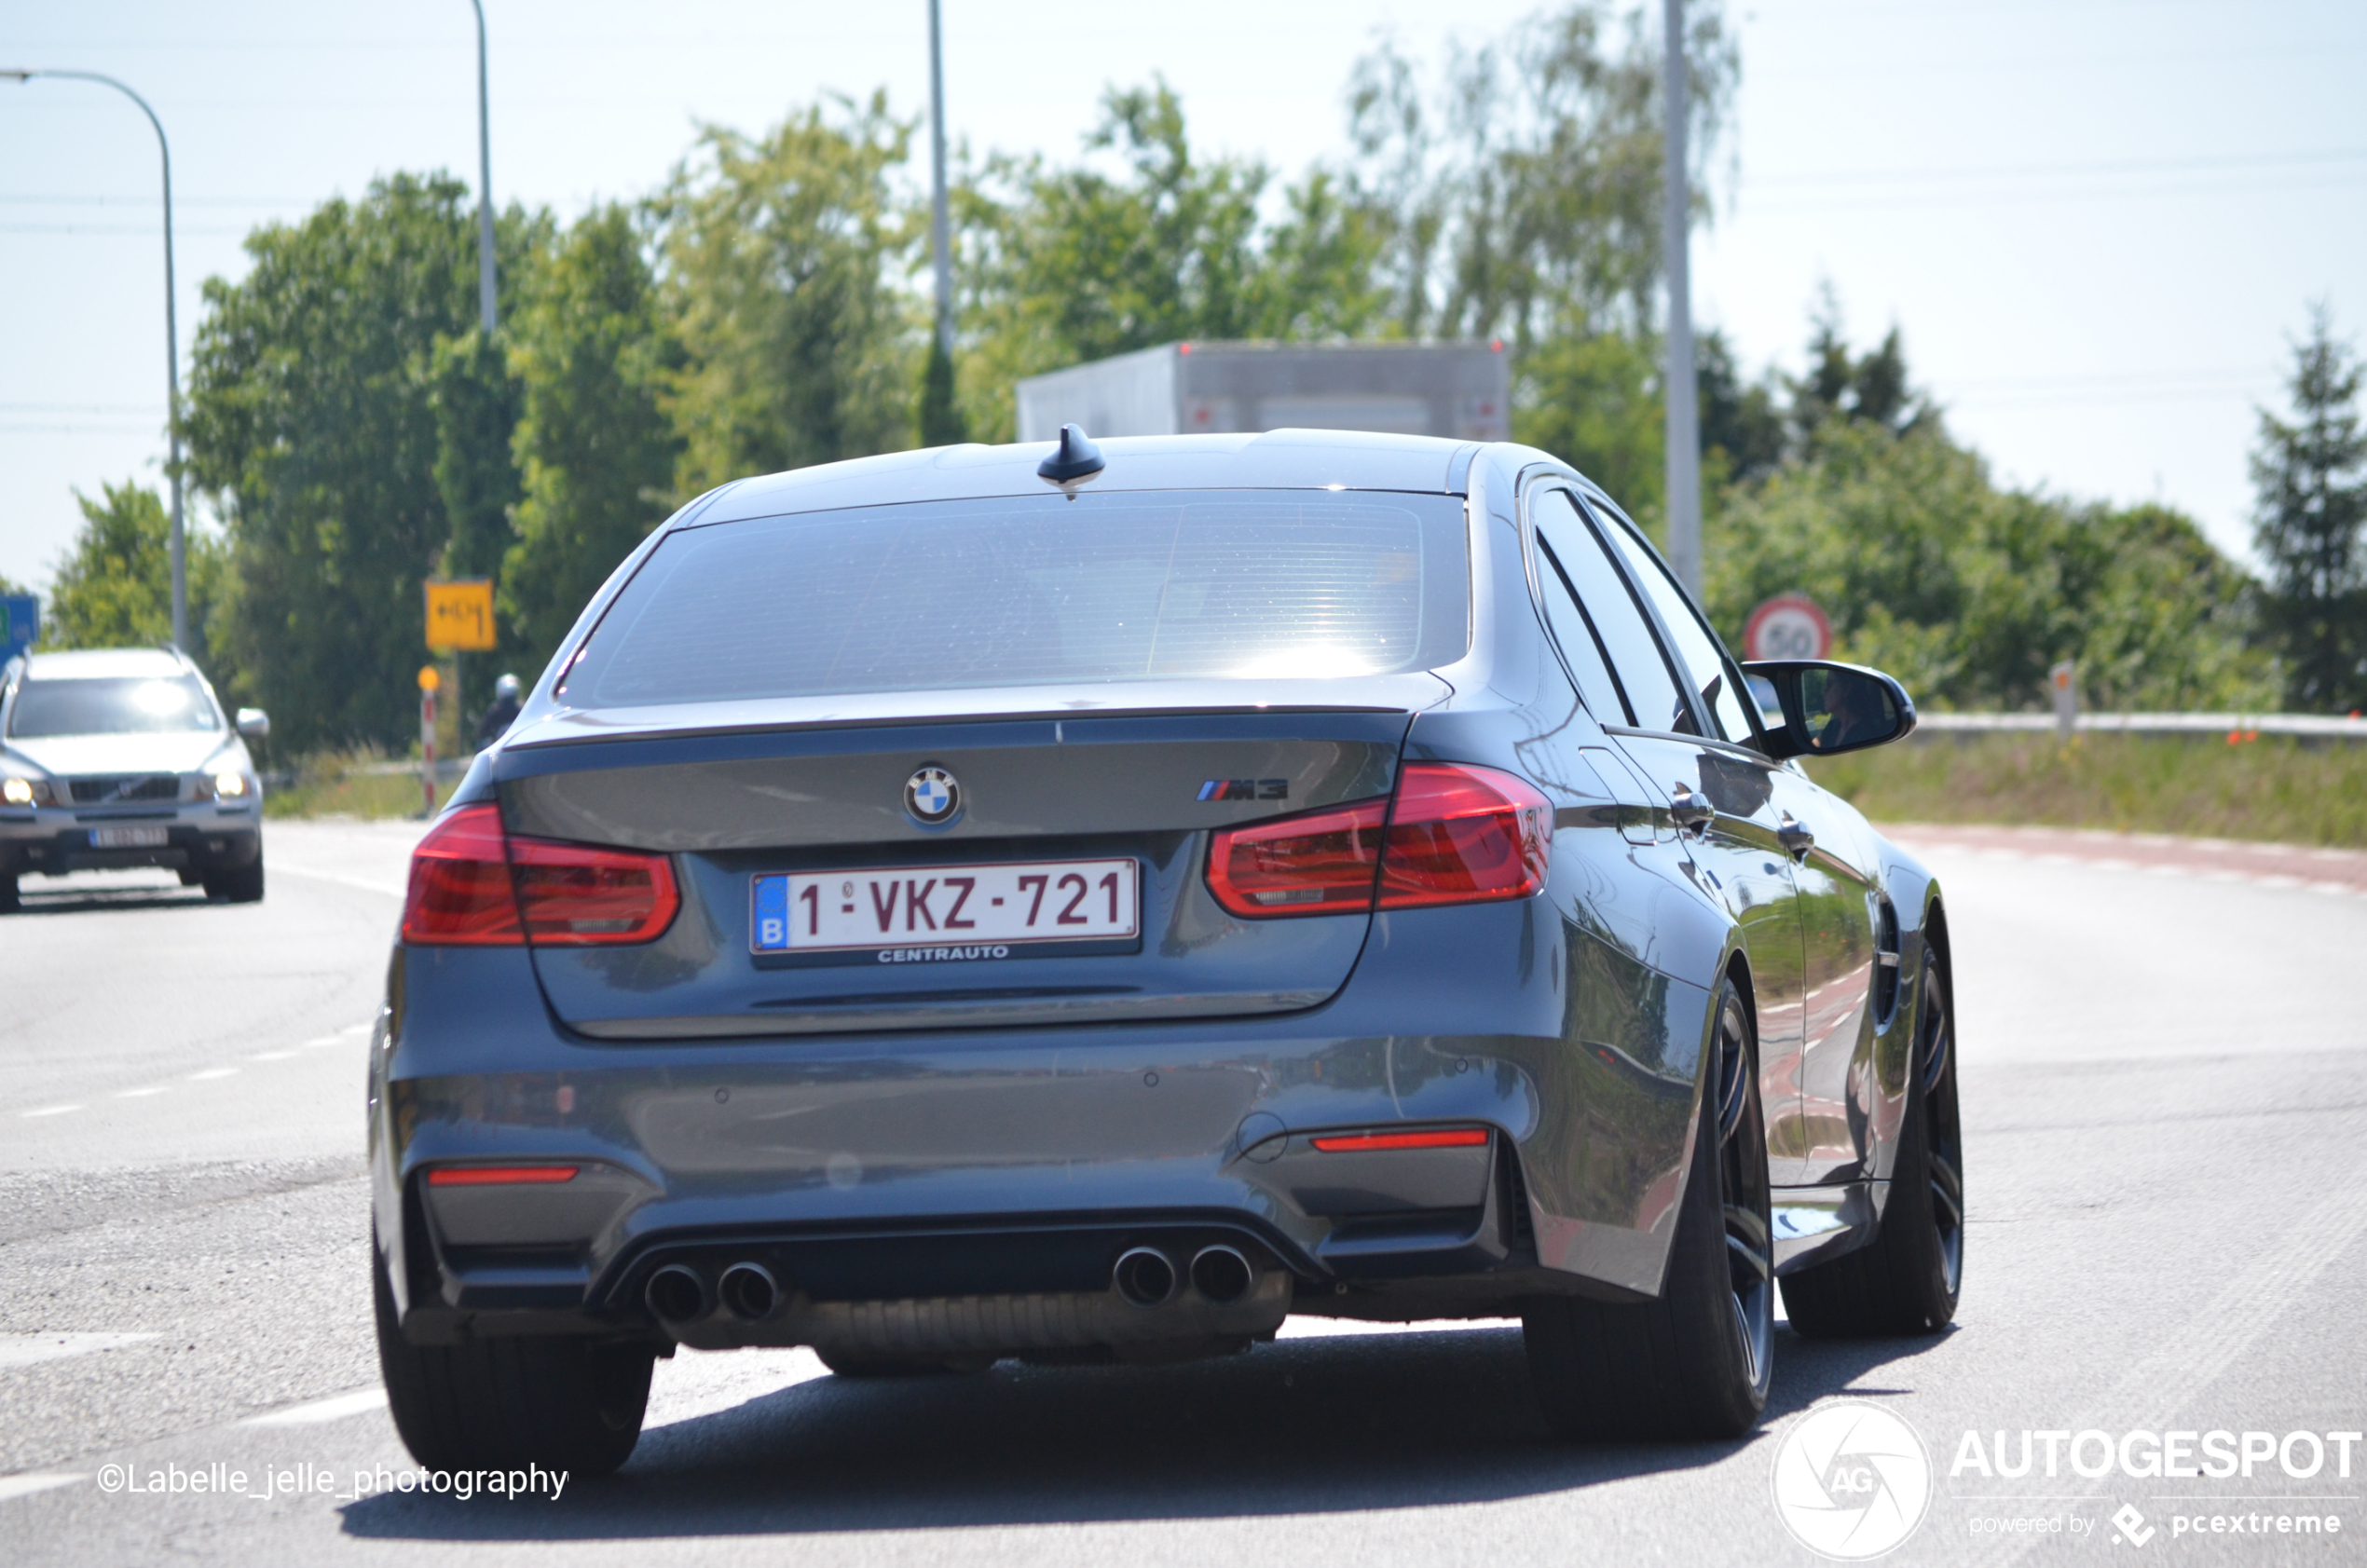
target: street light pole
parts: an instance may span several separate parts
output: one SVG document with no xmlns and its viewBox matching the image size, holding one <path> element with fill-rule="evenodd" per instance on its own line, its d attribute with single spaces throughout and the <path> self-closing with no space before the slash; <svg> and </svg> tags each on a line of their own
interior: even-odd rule
<svg viewBox="0 0 2367 1568">
<path fill-rule="evenodd" d="M 1698 600 L 1702 593 L 1703 561 L 1697 386 L 1694 344 L 1690 315 L 1690 185 L 1686 137 L 1690 105 L 1684 43 L 1684 0 L 1663 0 L 1664 24 L 1663 96 L 1664 118 L 1664 252 L 1668 302 L 1664 375 L 1666 514 L 1669 565 Z"/>
<path fill-rule="evenodd" d="M 486 34 L 482 0 L 472 0 L 476 18 L 478 56 L 480 130 L 480 214 L 479 252 L 481 332 L 488 338 L 493 335 L 497 323 L 495 239 L 495 221 L 490 180 L 489 110 Z"/>
<path fill-rule="evenodd" d="M 936 331 L 938 344 L 949 360 L 953 349 L 954 320 L 947 170 L 947 158 L 941 39 L 940 0 L 929 0 L 931 111 L 933 177 L 932 240 L 936 298 Z"/>
<path fill-rule="evenodd" d="M 169 143 L 159 119 L 144 98 L 123 82 L 98 73 L 70 70 L 28 69 L 0 71 L 0 76 L 22 83 L 36 77 L 84 80 L 109 86 L 131 99 L 147 117 L 157 136 L 162 165 L 165 298 L 168 345 L 168 415 L 171 511 L 169 541 L 172 641 L 177 648 L 187 648 L 186 577 L 181 439 L 178 394 L 177 335 Z"/>
</svg>

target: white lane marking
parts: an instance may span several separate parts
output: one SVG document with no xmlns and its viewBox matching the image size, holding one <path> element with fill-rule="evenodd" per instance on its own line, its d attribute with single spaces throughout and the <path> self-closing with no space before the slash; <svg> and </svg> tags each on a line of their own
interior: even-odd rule
<svg viewBox="0 0 2367 1568">
<path fill-rule="evenodd" d="M 30 1119 L 58 1115 L 80 1111 L 85 1108 L 79 1104 L 64 1104 L 21 1112 L 21 1118 Z"/>
<path fill-rule="evenodd" d="M 170 1091 L 170 1085 L 157 1084 L 126 1090 L 117 1092 L 115 1097 L 123 1098 L 144 1098 L 163 1094 Z"/>
<path fill-rule="evenodd" d="M 239 1425 L 253 1426 L 275 1426 L 322 1424 L 344 1419 L 384 1408 L 388 1400 L 384 1387 L 369 1387 L 301 1404 L 247 1419 Z"/>
<path fill-rule="evenodd" d="M 0 1477 L 0 1502 L 75 1483 L 89 1479 L 87 1473 L 42 1473 L 36 1472 Z"/>
<path fill-rule="evenodd" d="M 193 1082 L 202 1082 L 221 1079 L 235 1075 L 239 1070 L 233 1068 L 215 1068 L 189 1074 L 185 1081 Z"/>
<path fill-rule="evenodd" d="M 8 1370 L 114 1348 L 159 1337 L 156 1332 L 82 1332 L 36 1334 L 0 1334 L 0 1370 Z"/>
<path fill-rule="evenodd" d="M 274 875 L 293 875 L 300 878 L 326 881 L 401 900 L 408 896 L 405 887 L 289 864 L 276 857 L 271 863 Z"/>
<path fill-rule="evenodd" d="M 375 1027 L 375 1020 L 344 1027 L 338 1033 L 347 1036 L 370 1033 Z"/>
<path fill-rule="evenodd" d="M 247 1059 L 255 1062 L 269 1062 L 293 1059 L 301 1054 L 296 1050 L 281 1050 L 257 1054 Z"/>
</svg>

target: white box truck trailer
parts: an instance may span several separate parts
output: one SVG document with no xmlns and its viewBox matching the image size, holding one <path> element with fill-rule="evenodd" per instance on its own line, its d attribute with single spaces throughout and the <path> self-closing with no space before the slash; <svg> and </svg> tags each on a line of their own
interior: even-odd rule
<svg viewBox="0 0 2367 1568">
<path fill-rule="evenodd" d="M 1018 383 L 1018 432 L 1020 442 L 1056 440 L 1062 424 L 1077 423 L 1092 437 L 1186 433 L 1256 432 L 1283 428 L 1353 429 L 1495 442 L 1510 438 L 1508 356 L 1499 343 L 1309 345 L 1183 341 L 1026 378 Z"/>
</svg>

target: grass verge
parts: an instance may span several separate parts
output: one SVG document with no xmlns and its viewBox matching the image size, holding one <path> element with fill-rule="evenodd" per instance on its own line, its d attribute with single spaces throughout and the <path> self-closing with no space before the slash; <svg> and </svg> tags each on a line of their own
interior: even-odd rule
<svg viewBox="0 0 2367 1568">
<path fill-rule="evenodd" d="M 343 751 L 314 754 L 299 762 L 293 784 L 265 794 L 266 818 L 343 817 L 376 819 L 417 817 L 421 812 L 422 789 L 417 772 L 385 773 L 363 770 L 387 759 L 375 746 Z M 436 798 L 439 806 L 449 798 L 458 779 L 439 782 Z"/>
<path fill-rule="evenodd" d="M 1903 743 L 1808 765 L 1813 777 L 1879 822 L 2022 825 L 2150 832 L 2355 848 L 2367 846 L 2367 746 L 2269 737 L 2232 745 L 2222 736 L 2171 737 L 2084 734 L 2065 743 L 2049 734 L 1924 732 Z"/>
</svg>

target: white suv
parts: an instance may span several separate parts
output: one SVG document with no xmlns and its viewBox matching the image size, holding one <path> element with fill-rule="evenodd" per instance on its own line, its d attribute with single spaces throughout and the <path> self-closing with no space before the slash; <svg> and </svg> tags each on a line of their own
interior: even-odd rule
<svg viewBox="0 0 2367 1568">
<path fill-rule="evenodd" d="M 28 654 L 0 666 L 0 912 L 17 908 L 21 874 L 154 866 L 175 869 L 185 885 L 202 885 L 211 898 L 253 903 L 264 896 L 260 783 L 243 740 L 268 734 L 268 717 L 258 709 L 239 709 L 235 727 L 227 721 L 210 686 L 187 657 L 171 648 Z"/>
</svg>

